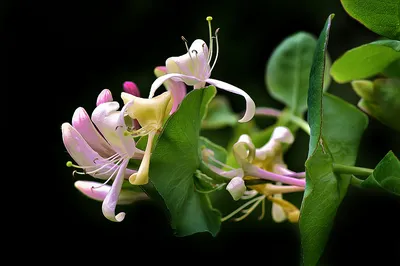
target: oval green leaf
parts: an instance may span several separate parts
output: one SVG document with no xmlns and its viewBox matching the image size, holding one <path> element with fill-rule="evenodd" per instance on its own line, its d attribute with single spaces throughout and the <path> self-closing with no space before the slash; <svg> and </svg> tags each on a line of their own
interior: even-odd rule
<svg viewBox="0 0 400 266">
<path fill-rule="evenodd" d="M 352 81 L 352 80 L 368 78 L 382 72 L 393 62 L 400 59 L 400 41 L 388 40 L 380 40 L 382 41 L 377 41 L 354 48 L 346 52 L 332 64 L 330 73 L 334 80 L 339 83 L 344 83 Z"/>
<path fill-rule="evenodd" d="M 352 86 L 356 93 L 362 98 L 358 103 L 358 107 L 365 112 L 378 120 L 387 126 L 392 128 L 400 132 L 400 124 L 399 120 L 400 108 L 400 79 L 385 79 L 381 78 L 373 81 L 373 82 L 366 80 L 353 81 Z"/>
<path fill-rule="evenodd" d="M 207 194 L 199 193 L 195 188 L 195 174 L 200 164 L 200 146 L 204 144 L 203 140 L 199 144 L 201 122 L 205 115 L 207 110 L 207 106 L 216 93 L 215 87 L 211 86 L 206 88 L 190 91 L 182 102 L 179 108 L 167 121 L 162 132 L 159 137 L 151 156 L 149 175 L 150 182 L 161 196 L 170 213 L 171 225 L 177 236 L 184 236 L 194 234 L 200 232 L 209 232 L 214 236 L 218 233 L 220 226 L 220 213 L 212 207 Z"/>
<path fill-rule="evenodd" d="M 400 40 L 400 0 L 341 0 L 342 6 L 350 16 L 357 20 L 373 32 L 391 39 L 395 39 Z"/>
<path fill-rule="evenodd" d="M 306 187 L 300 211 L 301 211 L 299 223 L 302 247 L 302 265 L 312 266 L 318 265 L 329 237 L 337 209 L 346 193 L 350 180 L 350 175 L 338 175 L 333 172 L 332 164 L 335 162 L 350 165 L 355 164 L 358 148 L 362 134 L 368 123 L 368 117 L 355 107 L 339 98 L 328 94 L 324 95 L 323 91 L 325 64 L 325 57 L 329 36 L 329 32 L 333 15 L 330 15 L 321 33 L 316 47 L 310 74 L 310 85 L 308 95 L 308 120 L 310 127 L 310 138 L 308 158 L 306 162 Z"/>
<path fill-rule="evenodd" d="M 287 105 L 295 114 L 299 115 L 307 109 L 307 97 L 309 82 L 309 77 L 313 56 L 317 41 L 313 35 L 305 32 L 299 32 L 288 37 L 281 42 L 273 52 L 267 63 L 265 80 L 269 94 L 275 99 Z M 325 89 L 329 86 L 330 80 L 329 74 L 326 74 Z M 330 60 L 328 57 L 326 66 L 328 70 L 330 67 Z"/>
<path fill-rule="evenodd" d="M 382 189 L 391 193 L 395 195 L 400 196 L 400 161 L 392 151 L 389 151 L 386 155 L 378 164 L 375 168 L 372 174 L 365 180 L 361 184 L 361 186 L 371 188 L 378 189 Z"/>
</svg>

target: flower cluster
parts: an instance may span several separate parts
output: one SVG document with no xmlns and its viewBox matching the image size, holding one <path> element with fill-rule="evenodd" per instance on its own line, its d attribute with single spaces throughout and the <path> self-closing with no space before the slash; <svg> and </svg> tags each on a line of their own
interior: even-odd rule
<svg viewBox="0 0 400 266">
<path fill-rule="evenodd" d="M 243 96 L 246 101 L 246 112 L 239 122 L 246 122 L 252 119 L 255 113 L 255 103 L 246 92 L 234 86 L 222 81 L 210 78 L 212 70 L 217 62 L 219 48 L 217 35 L 218 30 L 212 35 L 211 23 L 212 17 L 207 17 L 210 34 L 209 47 L 203 40 L 197 39 L 189 48 L 185 39 L 184 39 L 187 50 L 183 56 L 167 58 L 165 66 L 155 66 L 154 73 L 157 77 L 150 88 L 150 92 L 147 98 L 140 97 L 140 92 L 135 83 L 128 81 L 123 84 L 123 91 L 120 95 L 123 105 L 114 100 L 110 90 L 104 89 L 97 98 L 96 107 L 90 116 L 83 107 L 78 107 L 72 117 L 72 123 L 64 122 L 61 127 L 63 143 L 75 163 L 69 161 L 66 166 L 75 167 L 74 174 L 80 174 L 89 175 L 104 182 L 96 182 L 79 180 L 75 182 L 75 187 L 84 194 L 94 199 L 102 201 L 102 211 L 105 217 L 112 221 L 120 222 L 125 218 L 125 212 L 115 213 L 117 204 L 129 203 L 144 195 L 127 188 L 123 184 L 128 182 L 131 186 L 146 185 L 149 180 L 149 169 L 154 140 L 161 132 L 164 124 L 170 115 L 174 114 L 187 93 L 187 86 L 191 86 L 195 89 L 203 88 L 207 84 L 213 85 L 218 88 Z M 161 85 L 165 85 L 166 91 L 156 96 L 155 92 Z M 139 147 L 140 140 L 147 141 L 145 147 Z M 216 45 L 215 56 L 213 60 L 214 40 Z"/>
</svg>

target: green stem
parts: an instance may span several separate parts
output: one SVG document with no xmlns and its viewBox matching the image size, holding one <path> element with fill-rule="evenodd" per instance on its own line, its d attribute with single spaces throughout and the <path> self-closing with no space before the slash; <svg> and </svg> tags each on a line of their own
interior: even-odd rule
<svg viewBox="0 0 400 266">
<path fill-rule="evenodd" d="M 333 170 L 335 173 L 344 174 L 351 174 L 355 175 L 368 176 L 372 174 L 373 173 L 373 169 L 365 168 L 360 167 L 343 165 L 334 163 L 332 166 L 333 166 Z"/>
<path fill-rule="evenodd" d="M 303 119 L 297 116 L 293 115 L 290 116 L 290 121 L 297 125 L 304 131 L 309 135 L 310 135 L 310 128 L 308 123 Z"/>
<path fill-rule="evenodd" d="M 351 177 L 350 183 L 355 186 L 360 187 L 362 182 L 363 182 L 363 180 L 358 178 L 353 175 Z"/>
<path fill-rule="evenodd" d="M 202 161 L 200 161 L 200 164 L 198 169 L 204 174 L 211 178 L 220 183 L 229 183 L 231 179 L 228 177 L 223 176 L 211 170 L 207 165 L 207 164 Z"/>
</svg>

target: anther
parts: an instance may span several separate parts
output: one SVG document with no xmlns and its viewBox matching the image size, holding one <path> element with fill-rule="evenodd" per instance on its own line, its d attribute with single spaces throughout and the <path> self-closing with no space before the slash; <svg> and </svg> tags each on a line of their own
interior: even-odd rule
<svg viewBox="0 0 400 266">
<path fill-rule="evenodd" d="M 73 163 L 70 161 L 69 160 L 66 164 L 67 167 L 73 167 Z"/>
</svg>

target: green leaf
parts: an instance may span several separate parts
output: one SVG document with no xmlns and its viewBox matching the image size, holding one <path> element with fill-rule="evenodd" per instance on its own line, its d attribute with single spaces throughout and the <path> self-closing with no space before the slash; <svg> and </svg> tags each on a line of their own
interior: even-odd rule
<svg viewBox="0 0 400 266">
<path fill-rule="evenodd" d="M 195 173 L 200 164 L 200 142 L 205 140 L 199 140 L 199 134 L 201 122 L 205 115 L 207 110 L 207 106 L 216 93 L 215 87 L 210 86 L 206 88 L 194 90 L 187 94 L 180 107 L 167 121 L 162 132 L 159 137 L 151 157 L 149 175 L 150 181 L 164 200 L 165 204 L 168 209 L 171 216 L 171 225 L 177 236 L 183 236 L 190 235 L 199 232 L 209 232 L 214 236 L 218 233 L 220 226 L 220 214 L 217 210 L 213 209 L 207 194 L 197 192 L 195 189 Z"/>
<path fill-rule="evenodd" d="M 205 118 L 202 122 L 202 129 L 217 129 L 229 126 L 233 126 L 237 124 L 239 119 L 238 115 L 233 112 L 229 102 L 226 97 L 222 96 L 216 96 L 210 103 L 208 107 L 208 112 Z"/>
<path fill-rule="evenodd" d="M 273 52 L 267 63 L 265 79 L 269 93 L 275 99 L 282 102 L 291 108 L 295 114 L 299 115 L 307 109 L 307 96 L 309 84 L 309 76 L 314 52 L 317 42 L 314 36 L 305 32 L 299 32 L 284 39 Z M 328 71 L 325 80 L 325 90 L 329 87 L 330 79 Z M 328 55 L 326 55 L 327 59 L 326 69 L 330 69 L 330 60 Z"/>
<path fill-rule="evenodd" d="M 350 180 L 350 175 L 336 175 L 333 171 L 332 165 L 334 162 L 349 165 L 355 164 L 358 149 L 362 134 L 368 123 L 368 117 L 352 105 L 335 96 L 323 93 L 325 54 L 327 47 L 331 22 L 333 14 L 328 19 L 318 41 L 314 56 L 310 77 L 310 85 L 308 97 L 308 121 L 311 129 L 308 158 L 306 162 L 306 188 L 301 207 L 301 213 L 299 222 L 301 237 L 303 261 L 303 265 L 317 265 L 326 245 L 337 209 L 346 193 Z"/>
<path fill-rule="evenodd" d="M 354 48 L 346 52 L 333 63 L 330 74 L 337 83 L 344 83 L 358 79 L 362 79 L 371 77 L 382 72 L 393 62 L 400 59 L 400 41 L 390 40 L 380 40 L 382 41 L 377 41 Z"/>
<path fill-rule="evenodd" d="M 341 0 L 342 6 L 350 16 L 357 20 L 373 32 L 391 39 L 396 39 L 400 40 L 400 0 Z"/>
<path fill-rule="evenodd" d="M 385 190 L 398 196 L 400 196 L 400 161 L 392 151 L 389 151 L 386 155 L 378 164 L 375 168 L 372 174 L 365 180 L 361 184 L 361 186 L 371 188 L 376 188 Z"/>
<path fill-rule="evenodd" d="M 383 74 L 387 77 L 392 78 L 400 78 L 400 59 L 393 62 L 389 65 L 383 70 Z"/>
<path fill-rule="evenodd" d="M 380 121 L 384 124 L 400 132 L 400 124 L 399 120 L 400 108 L 400 79 L 376 79 L 372 82 L 367 80 L 352 81 L 352 87 L 360 97 L 362 97 L 358 103 L 359 108 L 366 112 L 366 113 Z"/>
</svg>

